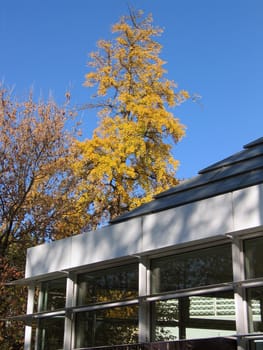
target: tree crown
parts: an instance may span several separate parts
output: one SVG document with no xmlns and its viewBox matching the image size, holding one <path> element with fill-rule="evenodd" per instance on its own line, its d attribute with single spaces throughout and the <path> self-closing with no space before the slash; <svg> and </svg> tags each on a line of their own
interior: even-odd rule
<svg viewBox="0 0 263 350">
<path fill-rule="evenodd" d="M 115 38 L 111 41 L 102 40 L 98 41 L 98 50 L 90 55 L 91 59 L 89 63 L 90 70 L 85 77 L 85 86 L 98 88 L 94 96 L 95 101 L 88 106 L 99 108 L 100 124 L 94 131 L 92 139 L 77 143 L 82 156 L 81 160 L 75 163 L 75 169 L 83 178 L 80 192 L 85 194 L 84 202 L 88 203 L 96 226 L 101 219 L 106 217 L 106 221 L 149 200 L 157 193 L 177 183 L 176 174 L 178 163 L 172 156 L 172 143 L 176 143 L 184 136 L 185 128 L 170 110 L 190 97 L 186 90 L 176 91 L 176 84 L 172 81 L 165 78 L 164 62 L 159 56 L 162 46 L 154 39 L 162 33 L 161 29 L 153 26 L 151 16 L 144 16 L 142 12 L 131 12 L 129 16 L 123 17 L 111 28 Z"/>
</svg>

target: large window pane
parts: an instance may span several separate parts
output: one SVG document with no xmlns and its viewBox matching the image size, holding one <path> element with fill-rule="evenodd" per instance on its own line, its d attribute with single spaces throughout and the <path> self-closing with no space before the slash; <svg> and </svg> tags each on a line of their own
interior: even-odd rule
<svg viewBox="0 0 263 350">
<path fill-rule="evenodd" d="M 152 275 L 152 293 L 157 293 L 201 286 L 215 284 L 232 281 L 232 264 L 231 245 L 222 245 L 220 246 L 197 250 L 189 252 L 156 259 L 153 260 L 151 265 Z"/>
<path fill-rule="evenodd" d="M 131 264 L 119 267 L 97 271 L 89 272 L 79 275 L 78 280 L 78 296 L 77 301 L 78 305 L 82 305 L 94 303 L 105 302 L 117 300 L 121 300 L 134 298 L 138 296 L 138 264 Z"/>
<path fill-rule="evenodd" d="M 249 348 L 249 350 L 263 350 L 263 336 L 262 339 L 259 339 L 250 341 Z"/>
<path fill-rule="evenodd" d="M 66 289 L 66 278 L 62 278 L 60 279 L 44 282 L 42 283 L 40 297 L 41 297 L 40 306 L 40 310 L 38 311 L 48 311 L 53 310 L 60 309 L 65 307 Z"/>
<path fill-rule="evenodd" d="M 43 319 L 39 320 L 38 331 L 38 350 L 54 350 L 63 349 L 64 327 L 64 317 L 54 317 L 56 318 L 51 318 Z"/>
<path fill-rule="evenodd" d="M 152 341 L 169 341 L 179 339 L 179 299 L 170 299 L 163 301 L 157 301 L 152 304 Z"/>
<path fill-rule="evenodd" d="M 211 294 L 192 296 L 175 299 L 171 299 L 163 301 L 157 301 L 152 304 L 152 337 L 154 341 L 158 341 L 195 338 L 225 336 L 235 333 L 235 306 L 233 292 L 220 292 Z"/>
<path fill-rule="evenodd" d="M 118 307 L 95 311 L 78 313 L 76 315 L 75 332 L 76 334 L 75 347 L 79 348 L 86 347 L 101 346 L 123 344 L 129 344 L 138 342 L 138 308 L 137 304 L 132 306 Z"/>
<path fill-rule="evenodd" d="M 263 332 L 263 287 L 259 287 L 255 288 L 252 288 L 248 289 L 247 294 L 248 294 L 249 320 L 249 328 L 250 332 Z"/>
<path fill-rule="evenodd" d="M 259 237 L 257 238 L 246 240 L 244 241 L 245 259 L 246 277 L 247 279 L 252 278 L 256 278 L 263 277 L 263 258 L 262 254 L 263 250 L 263 237 Z"/>
</svg>

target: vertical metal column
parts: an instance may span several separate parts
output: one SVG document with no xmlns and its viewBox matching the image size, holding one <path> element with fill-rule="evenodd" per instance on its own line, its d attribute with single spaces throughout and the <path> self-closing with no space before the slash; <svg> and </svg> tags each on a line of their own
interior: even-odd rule
<svg viewBox="0 0 263 350">
<path fill-rule="evenodd" d="M 69 273 L 67 277 L 66 292 L 66 305 L 65 303 L 66 311 L 65 315 L 64 336 L 64 344 L 63 349 L 66 350 L 71 350 L 72 348 L 72 333 L 73 315 L 71 311 L 66 309 L 72 307 L 74 304 L 74 295 L 75 277 L 73 274 Z"/>
<path fill-rule="evenodd" d="M 33 285 L 29 285 L 28 290 L 27 309 L 27 314 L 32 314 L 34 311 L 34 300 L 35 286 Z M 24 346 L 24 350 L 31 350 L 32 334 L 32 324 L 25 326 Z"/>
<path fill-rule="evenodd" d="M 141 257 L 139 263 L 139 299 L 140 297 L 139 304 L 139 342 L 149 342 L 150 340 L 150 326 L 149 307 L 148 303 L 142 298 L 147 295 L 149 292 L 149 261 L 147 258 Z"/>
<path fill-rule="evenodd" d="M 237 334 L 246 334 L 248 331 L 247 312 L 245 292 L 240 283 L 237 282 L 244 280 L 245 276 L 244 275 L 244 259 L 242 243 L 243 242 L 239 239 L 233 236 L 232 241 L 232 255 L 233 271 L 234 291 L 235 299 L 236 321 L 236 326 Z M 237 343 L 238 341 L 238 350 L 245 350 L 246 346 L 245 342 L 242 338 L 238 338 Z"/>
</svg>

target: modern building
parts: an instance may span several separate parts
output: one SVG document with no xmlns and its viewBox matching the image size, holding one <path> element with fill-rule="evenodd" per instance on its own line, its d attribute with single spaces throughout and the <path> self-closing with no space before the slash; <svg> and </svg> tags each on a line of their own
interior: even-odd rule
<svg viewBox="0 0 263 350">
<path fill-rule="evenodd" d="M 129 344 L 147 344 L 154 342 L 183 343 L 183 339 L 192 340 L 205 338 L 209 345 L 209 339 L 232 341 L 233 348 L 222 345 L 221 349 L 235 349 L 237 344 L 238 349 L 263 350 L 263 137 L 244 146 L 243 150 L 200 171 L 198 175 L 159 195 L 152 201 L 114 220 L 107 227 L 29 249 L 27 255 L 25 279 L 16 283 L 26 283 L 29 287 L 25 334 L 25 349 L 49 350 L 58 349 L 82 349 Z M 220 349 L 211 346 L 209 350 Z M 191 350 L 195 347 L 183 347 Z"/>
</svg>

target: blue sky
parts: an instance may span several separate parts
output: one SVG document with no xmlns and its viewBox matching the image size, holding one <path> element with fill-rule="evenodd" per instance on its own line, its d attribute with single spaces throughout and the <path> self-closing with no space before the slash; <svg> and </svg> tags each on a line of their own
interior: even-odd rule
<svg viewBox="0 0 263 350">
<path fill-rule="evenodd" d="M 16 94 L 22 96 L 33 86 L 36 95 L 42 94 L 46 98 L 50 91 L 58 102 L 62 101 L 66 90 L 71 89 L 73 104 L 90 103 L 91 91 L 83 86 L 88 54 L 95 49 L 98 39 L 111 39 L 111 25 L 118 21 L 121 15 L 127 14 L 129 5 L 137 9 L 141 9 L 147 14 L 152 12 L 154 24 L 164 28 L 164 33 L 158 40 L 163 46 L 161 57 L 167 61 L 167 78 L 176 81 L 179 88 L 201 95 L 202 99 L 197 103 L 188 102 L 175 109 L 174 113 L 187 127 L 186 137 L 174 148 L 174 155 L 181 163 L 178 173 L 179 178 L 188 178 L 196 175 L 199 170 L 240 150 L 243 145 L 263 135 L 263 0 L 257 0 L 99 0 L 0 0 L 0 33 L 1 37 L 0 78 L 7 85 L 15 88 Z M 89 136 L 96 125 L 96 117 L 93 111 L 82 113 L 84 133 Z"/>
</svg>

